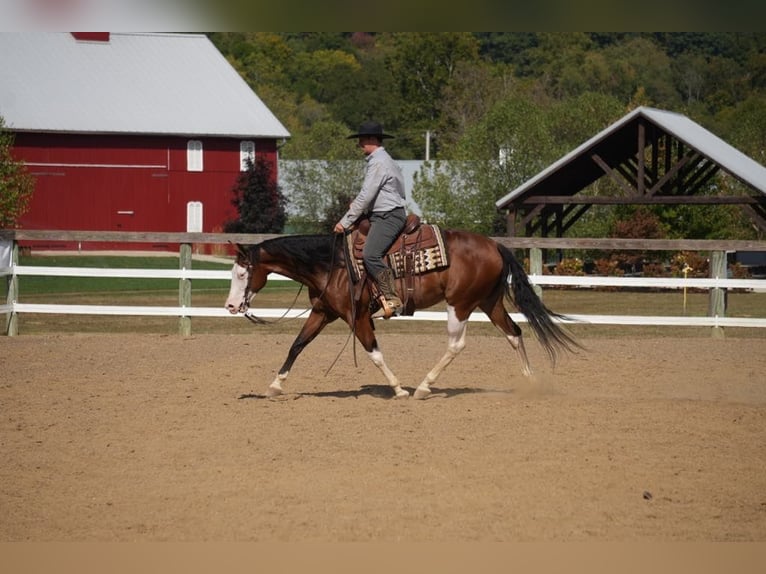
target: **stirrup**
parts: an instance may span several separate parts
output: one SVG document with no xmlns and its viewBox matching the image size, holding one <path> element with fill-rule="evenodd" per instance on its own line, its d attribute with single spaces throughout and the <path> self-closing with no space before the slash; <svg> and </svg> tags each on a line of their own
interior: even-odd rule
<svg viewBox="0 0 766 574">
<path fill-rule="evenodd" d="M 397 303 L 392 300 L 382 299 L 380 302 L 380 308 L 371 315 L 371 318 L 375 319 L 378 318 L 388 319 L 393 316 L 396 316 L 400 314 L 403 306 L 401 304 L 397 305 Z"/>
</svg>

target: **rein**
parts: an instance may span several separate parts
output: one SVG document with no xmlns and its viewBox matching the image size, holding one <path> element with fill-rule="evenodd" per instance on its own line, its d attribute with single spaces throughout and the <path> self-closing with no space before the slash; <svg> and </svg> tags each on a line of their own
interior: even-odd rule
<svg viewBox="0 0 766 574">
<path fill-rule="evenodd" d="M 247 281 L 244 296 L 244 303 L 248 308 L 243 315 L 254 324 L 259 325 L 271 325 L 284 320 L 295 305 L 299 296 L 305 284 L 300 283 L 300 288 L 289 308 L 285 312 L 282 316 L 272 321 L 257 316 L 249 312 L 249 302 L 252 295 L 254 295 L 250 287 L 252 276 L 253 265 L 252 256 L 247 265 Z M 336 357 L 325 372 L 325 376 L 327 376 L 339 359 L 346 347 L 350 338 L 354 337 L 354 366 L 358 366 L 356 354 L 355 321 L 353 319 L 349 336 Z M 335 264 L 336 249 L 335 245 L 337 238 L 341 235 L 334 235 L 332 255 L 327 281 L 322 291 L 316 299 L 321 300 L 326 293 L 330 283 L 330 277 Z M 352 308 L 352 315 L 355 320 L 356 314 L 356 303 L 353 296 L 353 285 L 350 279 L 350 269 L 346 269 L 349 274 L 349 292 Z M 306 310 L 303 312 L 289 319 L 295 319 L 299 318 L 305 314 Z M 347 260 L 347 268 L 350 264 Z M 309 312 L 314 309 L 313 305 Z"/>
<path fill-rule="evenodd" d="M 254 294 L 250 286 L 252 275 L 253 266 L 252 256 L 247 265 L 247 281 L 244 296 L 244 303 L 248 308 L 243 315 L 251 322 L 256 325 L 271 325 L 283 321 L 294 307 L 302 291 L 304 284 L 300 282 L 300 287 L 294 299 L 288 308 L 282 316 L 274 320 L 269 320 L 255 315 L 249 312 L 249 301 Z M 326 293 L 330 283 L 330 276 L 335 265 L 335 258 L 337 250 L 335 245 L 337 238 L 342 236 L 335 234 L 333 243 L 332 256 L 330 263 L 330 272 L 326 284 L 317 299 L 321 300 Z M 351 302 L 352 312 L 352 316 L 356 318 L 356 303 L 353 296 L 353 284 L 349 279 L 349 295 Z M 354 361 L 355 367 L 358 366 L 356 356 L 355 321 L 352 321 L 349 338 L 354 338 Z M 348 339 L 325 373 L 325 377 L 329 373 L 338 360 L 348 343 Z M 304 315 L 306 311 L 305 309 L 303 312 L 286 320 L 297 319 Z M 350 279 L 350 263 L 347 259 L 347 270 Z M 312 308 L 307 311 L 313 311 L 313 304 Z"/>
<path fill-rule="evenodd" d="M 291 318 L 286 318 L 295 305 L 303 289 L 304 285 L 301 283 L 298 291 L 294 299 L 283 315 L 274 320 L 268 320 L 249 313 L 249 303 L 248 305 L 248 309 L 244 314 L 245 318 L 255 324 L 264 324 L 268 325 L 277 323 L 283 320 L 290 320 L 300 318 L 305 312 L 305 311 Z M 245 291 L 245 301 L 248 301 L 250 296 L 250 291 L 249 284 L 251 276 L 251 264 L 248 267 L 248 286 Z"/>
</svg>

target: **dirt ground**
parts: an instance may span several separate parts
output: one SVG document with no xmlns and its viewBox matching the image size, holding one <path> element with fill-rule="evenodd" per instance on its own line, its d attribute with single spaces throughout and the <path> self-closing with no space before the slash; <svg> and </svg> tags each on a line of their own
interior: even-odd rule
<svg viewBox="0 0 766 574">
<path fill-rule="evenodd" d="M 765 339 L 661 338 L 583 338 L 589 351 L 565 358 L 552 370 L 534 338 L 526 342 L 536 375 L 523 378 L 515 355 L 502 337 L 469 334 L 468 346 L 436 383 L 434 395 L 426 401 L 392 401 L 384 379 L 358 347 L 355 355 L 344 334 L 323 334 L 299 357 L 281 398 L 268 400 L 263 394 L 282 362 L 294 335 L 124 335 L 82 334 L 1 336 L 2 378 L 0 385 L 0 541 L 283 541 L 287 542 L 602 541 L 766 541 L 766 343 Z M 377 333 L 389 365 L 411 391 L 444 352 L 445 335 L 386 334 L 384 328 Z"/>
</svg>

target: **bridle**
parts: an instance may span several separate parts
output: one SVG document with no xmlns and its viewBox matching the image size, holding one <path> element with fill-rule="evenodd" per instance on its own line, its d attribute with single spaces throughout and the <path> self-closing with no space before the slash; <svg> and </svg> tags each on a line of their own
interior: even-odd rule
<svg viewBox="0 0 766 574">
<path fill-rule="evenodd" d="M 312 305 L 312 309 L 305 310 L 296 316 L 289 318 L 287 316 L 293 309 L 305 285 L 301 281 L 299 289 L 294 299 L 283 315 L 274 320 L 268 320 L 257 316 L 249 312 L 250 301 L 255 294 L 251 287 L 251 283 L 253 270 L 252 252 L 247 259 L 247 263 L 244 266 L 246 270 L 246 285 L 240 309 L 244 309 L 243 313 L 246 318 L 255 324 L 273 324 L 288 319 L 297 319 L 301 317 L 308 311 L 314 310 Z M 329 272 L 327 281 L 320 294 L 317 299 L 321 300 L 324 296 L 329 286 L 331 271 Z M 336 248 L 332 249 L 332 258 L 330 262 L 330 271 L 334 268 Z"/>
<path fill-rule="evenodd" d="M 286 319 L 297 319 L 304 315 L 307 311 L 312 311 L 313 307 L 291 318 L 287 317 L 288 313 L 293 309 L 304 286 L 301 281 L 300 287 L 292 303 L 282 316 L 272 321 L 257 316 L 249 312 L 250 301 L 255 294 L 251 287 L 251 283 L 253 270 L 252 253 L 247 259 L 247 263 L 244 267 L 246 270 L 246 285 L 240 309 L 244 309 L 243 313 L 246 318 L 254 324 L 265 325 L 274 324 Z M 355 322 L 352 320 L 352 326 L 347 340 L 332 363 L 327 370 L 325 376 L 329 373 L 346 347 L 349 339 L 354 339 L 354 360 L 355 366 L 357 365 L 355 348 Z M 334 267 L 336 250 L 333 246 L 331 263 L 327 281 L 317 299 L 321 301 L 330 285 L 330 278 Z M 353 296 L 353 288 L 349 280 L 350 296 L 353 316 L 356 316 L 356 303 Z M 347 259 L 347 268 L 350 264 Z M 350 278 L 350 270 L 347 269 Z M 336 239 L 340 235 L 335 235 Z"/>
<path fill-rule="evenodd" d="M 288 314 L 292 311 L 304 287 L 302 282 L 294 299 L 283 315 L 274 320 L 269 320 L 255 315 L 249 312 L 250 301 L 256 293 L 251 287 L 251 283 L 253 270 L 253 266 L 252 261 L 248 261 L 245 267 L 246 271 L 246 286 L 244 291 L 243 300 L 240 305 L 240 309 L 244 309 L 243 314 L 248 320 L 255 324 L 274 324 L 286 319 Z M 305 311 L 290 319 L 296 319 L 301 317 L 306 311 Z"/>
</svg>

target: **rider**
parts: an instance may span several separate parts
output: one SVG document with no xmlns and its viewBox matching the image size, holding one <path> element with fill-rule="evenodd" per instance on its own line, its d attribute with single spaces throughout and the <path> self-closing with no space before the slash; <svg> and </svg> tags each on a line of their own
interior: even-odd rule
<svg viewBox="0 0 766 574">
<path fill-rule="evenodd" d="M 394 276 L 392 271 L 385 262 L 383 257 L 388 249 L 404 228 L 406 222 L 405 195 L 404 179 L 400 168 L 383 147 L 383 139 L 395 137 L 384 133 L 381 124 L 369 120 L 361 125 L 358 132 L 349 136 L 348 139 L 358 138 L 358 144 L 364 153 L 366 163 L 364 180 L 360 191 L 352 201 L 347 212 L 334 226 L 334 233 L 345 233 L 364 213 L 369 213 L 370 227 L 364 247 L 363 256 L 364 265 L 370 277 L 374 279 L 382 293 L 381 308 L 372 315 L 373 318 L 388 318 L 401 312 L 403 304 L 396 291 Z"/>
</svg>

